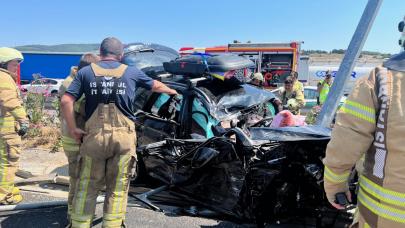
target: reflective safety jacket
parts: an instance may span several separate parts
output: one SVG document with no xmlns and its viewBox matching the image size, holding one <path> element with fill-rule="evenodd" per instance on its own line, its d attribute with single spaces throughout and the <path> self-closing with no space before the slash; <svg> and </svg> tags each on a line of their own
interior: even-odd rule
<svg viewBox="0 0 405 228">
<path fill-rule="evenodd" d="M 28 122 L 27 114 L 23 106 L 22 107 L 22 102 L 20 97 L 20 93 L 18 88 L 10 73 L 4 69 L 0 69 L 0 135 L 11 134 L 16 133 L 16 122 L 21 123 Z"/>
<path fill-rule="evenodd" d="M 358 205 L 360 213 L 369 227 L 405 227 L 405 53 L 391 59 L 384 63 L 384 67 L 379 67 L 372 71 L 368 79 L 360 80 L 338 113 L 336 123 L 332 133 L 332 138 L 327 147 L 326 156 L 324 160 L 325 167 L 324 176 L 324 183 L 325 191 L 330 202 L 335 201 L 335 193 L 348 191 L 347 180 L 352 167 L 365 154 L 364 171 L 360 176 L 358 198 Z"/>
<path fill-rule="evenodd" d="M 76 124 L 79 128 L 84 129 L 85 119 L 84 121 L 85 115 L 85 98 L 83 95 L 81 98 L 74 103 L 74 107 Z M 76 77 L 77 73 L 77 67 L 72 67 L 71 70 L 70 74 L 63 82 L 60 88 L 59 89 L 59 97 L 62 97 L 65 93 L 75 77 Z M 69 136 L 69 133 L 66 122 L 65 122 L 64 118 L 61 118 L 62 127 L 61 125 L 61 127 L 63 136 Z"/>
<path fill-rule="evenodd" d="M 327 83 L 325 83 L 321 91 L 320 90 L 319 99 L 320 104 L 323 104 L 325 102 L 331 87 L 332 86 Z M 318 83 L 322 85 L 324 81 L 325 80 L 322 80 Z"/>
<path fill-rule="evenodd" d="M 287 90 L 282 90 L 281 93 L 281 101 L 283 106 L 288 106 L 288 110 L 290 110 L 293 114 L 297 115 L 300 113 L 300 109 L 305 106 L 305 101 L 303 92 L 300 90 L 294 90 L 291 92 L 285 91 Z M 288 101 L 293 99 L 295 99 L 295 101 L 294 102 L 290 102 Z"/>
<path fill-rule="evenodd" d="M 293 90 L 298 90 L 304 93 L 304 88 L 303 83 L 299 82 L 301 81 L 296 80 L 293 85 Z"/>
</svg>

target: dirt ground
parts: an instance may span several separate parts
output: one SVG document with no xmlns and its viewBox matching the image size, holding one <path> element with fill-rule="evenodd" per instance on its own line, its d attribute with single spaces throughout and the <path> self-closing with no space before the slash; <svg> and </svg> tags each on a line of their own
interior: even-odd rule
<svg viewBox="0 0 405 228">
<path fill-rule="evenodd" d="M 31 172 L 33 175 L 38 176 L 54 173 L 56 172 L 60 175 L 67 175 L 67 159 L 62 149 L 58 152 L 52 153 L 47 149 L 35 148 L 37 149 L 23 149 L 20 159 L 20 169 L 22 170 Z"/>
</svg>

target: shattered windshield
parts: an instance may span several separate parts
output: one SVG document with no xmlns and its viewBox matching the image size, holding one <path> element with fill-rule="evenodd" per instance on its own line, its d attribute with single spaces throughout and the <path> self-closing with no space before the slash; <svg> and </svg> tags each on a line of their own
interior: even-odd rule
<svg viewBox="0 0 405 228">
<path fill-rule="evenodd" d="M 252 107 L 267 103 L 272 99 L 275 98 L 274 94 L 268 91 L 246 84 L 235 86 L 231 86 L 227 87 L 221 83 L 208 83 L 210 84 L 201 85 L 200 89 L 204 91 L 215 103 L 210 105 L 210 112 L 213 117 L 220 121 L 229 119 L 239 115 L 242 112 Z"/>
</svg>

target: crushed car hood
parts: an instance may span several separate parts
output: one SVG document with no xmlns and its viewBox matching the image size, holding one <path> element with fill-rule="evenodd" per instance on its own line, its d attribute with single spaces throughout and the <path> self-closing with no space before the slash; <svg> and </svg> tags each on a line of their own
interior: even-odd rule
<svg viewBox="0 0 405 228">
<path fill-rule="evenodd" d="M 174 187 L 173 191 L 177 191 L 186 195 L 185 199 L 198 202 L 202 205 L 221 213 L 242 219 L 253 220 L 267 220 L 297 215 L 297 194 L 303 211 L 313 210 L 324 205 L 328 206 L 323 194 L 322 182 L 323 166 L 321 158 L 324 157 L 325 148 L 330 138 L 330 129 L 314 126 L 285 128 L 251 128 L 249 133 L 244 133 L 242 129 L 235 128 L 228 131 L 235 134 L 234 138 L 228 133 L 221 137 L 216 137 L 204 140 L 191 140 L 171 139 L 161 142 L 148 145 L 140 152 L 141 158 L 145 165 L 148 175 Z"/>
<path fill-rule="evenodd" d="M 225 120 L 229 120 L 237 116 L 242 112 L 252 107 L 264 104 L 270 101 L 275 98 L 274 94 L 270 92 L 247 84 L 243 84 L 231 90 L 225 92 L 221 94 L 215 98 L 216 102 L 211 104 L 210 105 L 210 114 L 215 118 L 221 121 Z"/>
</svg>

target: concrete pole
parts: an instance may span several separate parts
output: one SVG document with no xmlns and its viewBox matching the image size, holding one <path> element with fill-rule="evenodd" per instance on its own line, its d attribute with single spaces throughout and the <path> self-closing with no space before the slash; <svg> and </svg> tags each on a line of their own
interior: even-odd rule
<svg viewBox="0 0 405 228">
<path fill-rule="evenodd" d="M 341 99 L 343 95 L 344 89 L 351 76 L 354 67 L 357 59 L 360 54 L 365 42 L 367 38 L 380 7 L 383 0 L 369 0 L 361 18 L 354 34 L 343 59 L 338 71 L 336 75 L 332 86 L 325 102 L 323 105 L 321 112 L 317 120 L 316 125 L 320 125 L 326 127 L 330 127 L 336 112 Z"/>
</svg>

